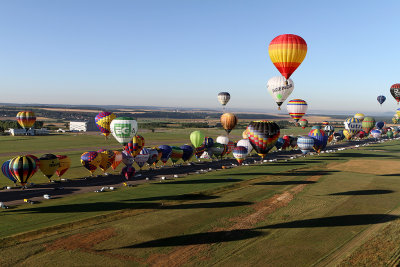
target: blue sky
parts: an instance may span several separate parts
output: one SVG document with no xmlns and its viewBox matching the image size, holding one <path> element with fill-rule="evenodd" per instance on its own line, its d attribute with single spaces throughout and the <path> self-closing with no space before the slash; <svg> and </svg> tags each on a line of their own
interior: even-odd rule
<svg viewBox="0 0 400 267">
<path fill-rule="evenodd" d="M 275 36 L 286 33 L 298 34 L 304 38 L 308 45 L 308 53 L 302 64 L 292 76 L 296 88 L 289 99 L 301 98 L 309 102 L 309 112 L 322 110 L 372 113 L 393 111 L 398 107 L 389 92 L 391 84 L 400 82 L 400 73 L 398 65 L 400 61 L 398 12 L 400 5 L 398 1 L 285 1 L 266 1 L 168 0 L 152 1 L 48 0 L 0 1 L 0 88 L 2 92 L 1 102 L 64 104 L 132 105 L 219 108 L 216 95 L 221 91 L 229 91 L 232 97 L 227 109 L 243 108 L 270 111 L 275 109 L 275 104 L 265 87 L 268 79 L 279 74 L 268 57 L 268 44 Z M 383 93 L 387 98 L 382 108 L 377 102 L 376 96 Z M 285 103 L 282 112 L 287 112 Z"/>
</svg>

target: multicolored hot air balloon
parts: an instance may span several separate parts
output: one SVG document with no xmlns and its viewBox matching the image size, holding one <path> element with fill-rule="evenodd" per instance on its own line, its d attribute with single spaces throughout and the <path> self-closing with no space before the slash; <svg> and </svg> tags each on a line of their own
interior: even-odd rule
<svg viewBox="0 0 400 267">
<path fill-rule="evenodd" d="M 81 163 L 93 176 L 93 173 L 97 168 L 99 165 L 101 160 L 101 156 L 95 151 L 88 151 L 90 152 L 86 152 L 81 155 Z"/>
<path fill-rule="evenodd" d="M 318 129 L 314 129 L 309 132 L 308 136 L 314 139 L 314 143 L 313 147 L 316 152 L 319 153 L 325 148 L 328 140 L 328 137 L 323 130 Z"/>
<path fill-rule="evenodd" d="M 239 165 L 241 165 L 243 161 L 247 158 L 248 152 L 246 147 L 241 146 L 237 146 L 233 149 L 233 153 L 232 151 L 234 157 L 237 161 Z"/>
<path fill-rule="evenodd" d="M 127 117 L 120 117 L 113 119 L 110 125 L 110 130 L 114 137 L 118 142 L 124 146 L 128 144 L 132 137 L 136 135 L 138 128 L 137 122 L 133 118 Z"/>
<path fill-rule="evenodd" d="M 324 128 L 324 130 L 328 137 L 332 135 L 333 134 L 335 129 L 334 128 L 332 125 L 326 125 Z"/>
<path fill-rule="evenodd" d="M 11 159 L 9 164 L 9 168 L 14 178 L 24 187 L 28 180 L 32 177 L 35 172 L 36 168 L 36 163 L 34 159 L 30 157 L 24 156 L 18 156 L 12 159 Z"/>
<path fill-rule="evenodd" d="M 128 152 L 124 150 L 123 152 L 122 150 L 122 161 L 125 166 L 131 166 L 135 161 L 133 156 Z"/>
<path fill-rule="evenodd" d="M 172 146 L 171 149 L 172 149 L 170 157 L 172 162 L 174 163 L 172 164 L 174 164 L 181 159 L 183 155 L 183 151 L 180 147 L 174 146 Z"/>
<path fill-rule="evenodd" d="M 204 146 L 205 144 L 206 149 L 209 148 L 211 148 L 213 146 L 214 142 L 214 140 L 210 137 L 205 137 L 204 141 L 203 142 Z"/>
<path fill-rule="evenodd" d="M 372 129 L 371 134 L 373 137 L 374 138 L 379 139 L 380 138 L 382 133 L 381 132 L 380 130 L 373 130 Z"/>
<path fill-rule="evenodd" d="M 261 157 L 265 157 L 269 150 L 273 148 L 280 134 L 280 128 L 275 122 L 262 120 L 263 121 L 254 121 L 250 123 L 247 127 L 248 131 L 248 137 L 251 144 L 254 149 Z"/>
<path fill-rule="evenodd" d="M 158 149 L 160 149 L 162 153 L 161 160 L 164 164 L 167 162 L 170 157 L 172 152 L 172 148 L 170 146 L 166 145 L 162 145 L 158 147 L 160 148 Z"/>
<path fill-rule="evenodd" d="M 220 120 L 221 123 L 226 132 L 229 134 L 231 131 L 236 125 L 238 121 L 237 117 L 234 114 L 230 113 L 223 113 L 225 114 L 221 115 Z"/>
<path fill-rule="evenodd" d="M 303 61 L 306 55 L 307 51 L 307 45 L 305 41 L 302 37 L 296 35 L 290 34 L 285 34 L 277 36 L 273 39 L 269 45 L 269 55 L 273 63 L 280 73 L 288 80 L 293 73 Z"/>
<path fill-rule="evenodd" d="M 135 156 L 135 161 L 141 170 L 142 168 L 149 158 L 150 154 L 149 151 L 150 150 L 146 148 L 142 148 L 139 154 Z"/>
<path fill-rule="evenodd" d="M 101 157 L 101 160 L 99 166 L 103 172 L 104 173 L 110 168 L 114 161 L 115 157 L 115 155 L 113 151 L 111 150 L 102 149 L 97 151 Z"/>
<path fill-rule="evenodd" d="M 190 140 L 193 145 L 195 148 L 199 147 L 203 144 L 205 136 L 204 135 L 201 131 L 193 131 L 190 135 Z"/>
<path fill-rule="evenodd" d="M 2 172 L 4 175 L 5 176 L 15 184 L 16 184 L 17 181 L 13 175 L 13 174 L 9 167 L 10 163 L 11 160 L 9 160 L 5 161 L 2 165 L 2 169 L 1 167 Z"/>
<path fill-rule="evenodd" d="M 126 178 L 124 179 L 129 180 L 133 177 L 134 177 L 136 171 L 134 167 L 130 165 L 128 166 L 123 167 L 122 172 L 121 170 L 121 174 Z"/>
<path fill-rule="evenodd" d="M 242 139 L 237 142 L 237 146 L 241 146 L 246 147 L 247 151 L 248 155 L 249 154 L 252 152 L 253 148 L 253 147 L 249 139 L 248 138 L 246 139 Z"/>
<path fill-rule="evenodd" d="M 301 126 L 303 130 L 304 129 L 308 126 L 308 120 L 307 120 L 303 118 L 304 119 L 300 119 L 298 123 L 299 123 L 299 126 Z"/>
<path fill-rule="evenodd" d="M 362 122 L 364 120 L 365 116 L 363 113 L 358 113 L 354 115 L 354 118 L 361 120 L 359 121 Z"/>
<path fill-rule="evenodd" d="M 34 112 L 30 111 L 20 111 L 22 112 L 18 112 L 16 116 L 17 120 L 17 121 L 21 127 L 25 128 L 23 129 L 28 129 L 32 127 L 36 121 L 36 117 Z"/>
<path fill-rule="evenodd" d="M 226 154 L 230 154 L 232 152 L 236 145 L 235 144 L 233 141 L 229 141 L 227 145 L 228 146 L 228 150 Z"/>
<path fill-rule="evenodd" d="M 299 147 L 303 154 L 306 154 L 310 152 L 314 145 L 314 139 L 312 137 L 306 136 L 300 136 L 302 137 L 298 137 L 297 142 L 298 147 Z"/>
<path fill-rule="evenodd" d="M 145 141 L 143 137 L 140 135 L 135 135 L 128 143 L 128 144 L 124 146 L 125 151 L 129 152 L 134 157 L 139 154 L 141 150 L 144 146 L 145 145 Z"/>
<path fill-rule="evenodd" d="M 274 77 L 273 77 L 268 81 L 267 86 L 268 91 L 274 99 L 276 103 L 278 106 L 278 110 L 280 110 L 280 107 L 285 100 L 287 99 L 294 89 L 294 84 L 292 80 L 291 79 L 287 79 L 281 76 L 276 76 Z"/>
<path fill-rule="evenodd" d="M 114 171 L 119 165 L 122 161 L 122 157 L 123 157 L 121 152 L 119 151 L 113 151 L 115 156 L 114 160 L 111 166 L 111 167 Z"/>
<path fill-rule="evenodd" d="M 375 127 L 375 119 L 372 117 L 365 117 L 362 123 L 362 128 L 365 133 L 366 131 L 366 134 L 369 134 L 371 130 Z"/>
<path fill-rule="evenodd" d="M 59 160 L 56 155 L 52 154 L 43 154 L 39 159 L 40 163 L 39 167 L 42 173 L 50 180 L 50 179 L 54 174 L 59 167 L 60 167 L 60 163 Z"/>
<path fill-rule="evenodd" d="M 59 160 L 59 166 L 56 171 L 57 176 L 60 177 L 65 174 L 65 172 L 69 169 L 71 164 L 71 160 L 68 156 L 64 155 L 56 155 L 56 156 Z"/>
<path fill-rule="evenodd" d="M 394 84 L 393 84 L 390 89 L 390 92 L 397 102 L 397 104 L 399 104 L 400 98 L 400 84 L 398 83 Z"/>
<path fill-rule="evenodd" d="M 348 118 L 344 121 L 344 123 L 345 129 L 349 131 L 352 135 L 356 135 L 362 128 L 362 124 L 359 119 L 352 117 Z"/>
<path fill-rule="evenodd" d="M 397 124 L 399 120 L 400 119 L 396 116 L 395 115 L 392 119 L 392 122 L 395 124 Z"/>
<path fill-rule="evenodd" d="M 206 148 L 204 144 L 203 144 L 200 146 L 195 148 L 195 155 L 198 160 L 204 152 L 205 152 Z"/>
<path fill-rule="evenodd" d="M 296 123 L 303 117 L 306 112 L 308 107 L 307 102 L 301 99 L 293 99 L 295 100 L 290 100 L 287 105 L 287 109 L 290 115 L 294 120 Z"/>
<path fill-rule="evenodd" d="M 189 160 L 190 160 L 190 159 L 193 155 L 193 153 L 194 151 L 192 146 L 185 144 L 180 147 L 183 151 L 182 160 L 185 162 Z"/>
<path fill-rule="evenodd" d="M 157 160 L 158 156 L 159 153 L 158 153 L 157 149 L 154 148 L 148 149 L 149 151 L 149 157 L 147 161 L 147 163 L 150 167 L 153 164 L 155 164 Z"/>
<path fill-rule="evenodd" d="M 389 139 L 393 138 L 394 134 L 393 135 L 393 131 L 387 131 L 387 133 L 386 134 Z"/>
<path fill-rule="evenodd" d="M 95 118 L 95 120 L 96 124 L 99 129 L 99 130 L 105 135 L 106 139 L 111 132 L 110 129 L 110 125 L 112 121 L 112 120 L 116 118 L 116 116 L 114 113 L 108 112 L 100 112 Z"/>
<path fill-rule="evenodd" d="M 385 96 L 381 95 L 380 94 L 377 98 L 378 103 L 381 105 L 385 102 L 386 98 Z"/>
<path fill-rule="evenodd" d="M 230 98 L 230 94 L 227 92 L 220 92 L 218 95 L 218 100 L 222 106 L 224 106 L 229 102 Z"/>
</svg>

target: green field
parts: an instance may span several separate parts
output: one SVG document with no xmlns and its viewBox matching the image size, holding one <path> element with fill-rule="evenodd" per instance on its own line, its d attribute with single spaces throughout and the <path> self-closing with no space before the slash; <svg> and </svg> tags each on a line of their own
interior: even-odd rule
<svg viewBox="0 0 400 267">
<path fill-rule="evenodd" d="M 148 183 L 134 187 L 120 187 L 115 192 L 79 194 L 56 199 L 33 205 L 25 204 L 13 209 L 1 211 L 0 244 L 0 266 L 55 266 L 61 263 L 70 266 L 94 265 L 117 266 L 180 266 L 184 265 L 199 266 L 302 266 L 334 264 L 349 265 L 389 262 L 397 252 L 397 247 L 389 247 L 377 257 L 359 252 L 371 249 L 368 244 L 378 238 L 385 244 L 399 240 L 395 234 L 400 232 L 398 220 L 400 199 L 400 169 L 396 164 L 400 157 L 400 142 L 395 140 L 361 148 L 253 166 L 245 166 L 179 178 L 169 181 Z M 102 136 L 85 136 L 61 135 L 47 137 L 21 138 L 13 144 L 7 144 L 9 151 L 19 151 L 52 150 L 61 152 L 66 148 L 97 148 L 119 146 L 112 140 L 105 141 Z M 187 143 L 189 131 L 181 130 L 162 134 L 164 139 L 157 138 L 157 133 L 144 133 L 145 138 L 157 143 L 180 144 Z M 65 175 L 74 178 L 87 173 L 79 164 L 80 151 L 69 151 L 74 167 Z M 206 134 L 215 137 L 222 132 L 215 131 Z M 389 240 L 385 239 L 385 231 L 392 233 Z M 242 131 L 235 131 L 232 136 L 239 136 Z M 3 147 L 2 153 L 7 153 L 7 148 Z M 29 142 L 42 145 L 30 146 Z M 33 179 L 41 181 L 37 174 Z M 3 139 L 12 140 L 10 136 Z"/>
</svg>

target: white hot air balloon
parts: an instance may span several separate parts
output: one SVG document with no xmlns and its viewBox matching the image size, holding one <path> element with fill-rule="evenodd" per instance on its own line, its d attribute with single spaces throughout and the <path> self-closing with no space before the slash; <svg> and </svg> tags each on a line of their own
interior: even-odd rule
<svg viewBox="0 0 400 267">
<path fill-rule="evenodd" d="M 143 147 L 139 154 L 135 156 L 135 161 L 141 169 L 147 161 L 148 160 L 150 155 L 149 150 L 150 149 L 144 148 Z"/>
<path fill-rule="evenodd" d="M 136 135 L 138 129 L 138 125 L 136 121 L 132 118 L 128 117 L 119 117 L 111 121 L 110 128 L 111 132 L 114 137 L 119 143 L 123 145 L 127 145 L 132 138 L 132 137 Z"/>
<path fill-rule="evenodd" d="M 251 144 L 249 139 L 242 139 L 237 142 L 237 146 L 242 146 L 246 148 L 247 148 L 248 152 L 249 155 L 253 149 L 252 145 Z"/>
<path fill-rule="evenodd" d="M 267 84 L 267 88 L 270 94 L 271 94 L 278 106 L 279 111 L 280 107 L 284 101 L 288 98 L 294 89 L 294 84 L 292 80 L 290 79 L 286 80 L 286 78 L 282 76 L 276 76 L 274 77 L 270 78 Z"/>
<path fill-rule="evenodd" d="M 229 141 L 229 138 L 225 136 L 219 136 L 216 138 L 216 142 L 222 144 L 227 145 Z"/>
<path fill-rule="evenodd" d="M 218 95 L 218 100 L 221 104 L 223 107 L 223 112 L 225 109 L 225 105 L 229 102 L 230 98 L 230 94 L 227 92 L 220 92 Z"/>
<path fill-rule="evenodd" d="M 314 139 L 308 136 L 300 136 L 302 137 L 298 137 L 297 142 L 297 146 L 299 147 L 303 154 L 306 154 L 312 150 L 314 145 Z"/>
</svg>

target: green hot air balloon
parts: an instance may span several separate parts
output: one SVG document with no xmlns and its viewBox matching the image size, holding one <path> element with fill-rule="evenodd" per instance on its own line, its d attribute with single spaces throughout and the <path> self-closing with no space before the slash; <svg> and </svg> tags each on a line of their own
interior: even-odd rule
<svg viewBox="0 0 400 267">
<path fill-rule="evenodd" d="M 362 122 L 362 127 L 363 131 L 367 134 L 369 134 L 371 130 L 375 127 L 375 123 L 376 123 L 374 118 L 372 117 L 365 117 L 363 121 Z"/>
<path fill-rule="evenodd" d="M 116 140 L 121 144 L 125 146 L 129 143 L 132 138 L 132 137 L 136 135 L 138 129 L 138 125 L 136 121 L 132 118 L 128 117 L 119 117 L 111 121 L 110 128 L 111 132 Z"/>
<path fill-rule="evenodd" d="M 190 134 L 190 138 L 191 142 L 195 148 L 196 148 L 200 147 L 203 143 L 205 138 L 204 134 L 200 131 L 194 131 Z"/>
</svg>

